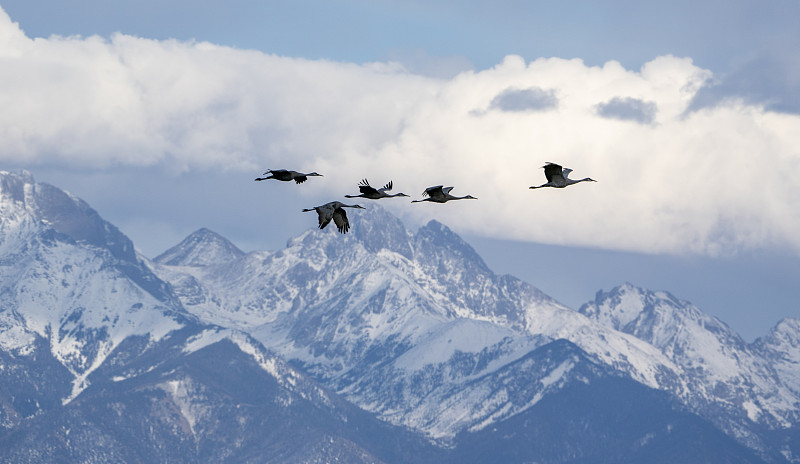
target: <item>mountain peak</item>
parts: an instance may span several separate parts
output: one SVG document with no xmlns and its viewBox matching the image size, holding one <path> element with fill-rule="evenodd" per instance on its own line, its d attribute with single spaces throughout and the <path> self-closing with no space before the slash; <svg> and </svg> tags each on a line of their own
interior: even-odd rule
<svg viewBox="0 0 800 464">
<path fill-rule="evenodd" d="M 770 330 L 768 334 L 756 340 L 751 347 L 764 358 L 770 360 L 777 374 L 788 388 L 800 395 L 800 357 L 800 319 L 794 318 L 785 318 Z"/>
<path fill-rule="evenodd" d="M 587 316 L 617 330 L 623 330 L 632 322 L 639 318 L 642 313 L 652 308 L 665 306 L 674 309 L 686 308 L 692 306 L 687 302 L 681 301 L 667 292 L 654 292 L 627 282 L 614 288 L 608 292 L 598 291 L 593 302 L 585 303 L 578 311 Z"/>
<path fill-rule="evenodd" d="M 755 345 L 761 348 L 771 348 L 785 356 L 789 355 L 790 352 L 794 352 L 794 355 L 800 363 L 800 319 L 794 318 L 784 318 L 763 337 L 756 340 Z"/>
<path fill-rule="evenodd" d="M 444 253 L 458 259 L 458 261 L 475 266 L 483 273 L 493 274 L 478 253 L 466 242 L 461 237 L 439 221 L 431 220 L 424 226 L 420 228 L 415 236 L 416 252 L 419 259 L 424 259 L 425 257 L 440 256 Z"/>
<path fill-rule="evenodd" d="M 204 266 L 223 263 L 236 259 L 246 254 L 224 237 L 206 228 L 201 228 L 192 233 L 177 245 L 169 249 L 154 259 L 155 262 L 166 265 L 181 266 Z"/>
<path fill-rule="evenodd" d="M 411 237 L 401 221 L 384 208 L 378 205 L 371 205 L 365 210 L 359 213 L 358 226 L 354 228 L 354 236 L 369 252 L 376 253 L 382 249 L 393 251 L 402 255 L 409 259 L 413 258 L 413 253 L 410 242 Z"/>
<path fill-rule="evenodd" d="M 632 335 L 661 349 L 669 351 L 684 350 L 683 356 L 687 356 L 686 350 L 690 347 L 718 347 L 727 346 L 733 349 L 744 349 L 745 344 L 739 335 L 718 318 L 706 314 L 689 302 L 677 298 L 666 291 L 650 291 L 627 283 L 608 292 L 598 292 L 594 301 L 583 305 L 579 312 L 607 326 Z M 705 358 L 710 359 L 712 355 L 705 353 Z"/>
<path fill-rule="evenodd" d="M 34 184 L 35 180 L 30 172 L 26 170 L 10 171 L 0 170 L 0 191 L 7 193 L 17 190 L 23 185 L 28 184 Z M 16 189 L 12 187 L 16 185 Z"/>
<path fill-rule="evenodd" d="M 61 189 L 45 183 L 37 183 L 28 171 L 13 172 L 0 171 L 0 216 L 4 220 L 14 217 L 27 217 L 38 223 L 43 224 L 57 232 L 64 235 L 77 242 L 108 249 L 115 258 L 126 261 L 137 262 L 133 243 L 118 228 L 102 219 L 98 213 L 82 200 Z"/>
</svg>

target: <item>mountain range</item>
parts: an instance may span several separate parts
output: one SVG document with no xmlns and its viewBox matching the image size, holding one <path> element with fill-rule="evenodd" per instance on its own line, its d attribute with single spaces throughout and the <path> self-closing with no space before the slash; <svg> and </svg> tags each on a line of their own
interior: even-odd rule
<svg viewBox="0 0 800 464">
<path fill-rule="evenodd" d="M 0 176 L 0 462 L 281 462 L 800 462 L 800 321 L 786 318 L 754 343 L 747 343 L 724 323 L 671 294 L 623 284 L 573 310 L 512 275 L 496 275 L 466 242 L 435 220 L 413 232 L 375 202 L 353 216 L 350 235 L 314 229 L 292 238 L 282 250 L 245 253 L 215 232 L 202 228 L 152 260 L 139 254 L 129 239 L 81 200 L 53 186 L 35 182 L 30 174 L 2 172 Z"/>
</svg>

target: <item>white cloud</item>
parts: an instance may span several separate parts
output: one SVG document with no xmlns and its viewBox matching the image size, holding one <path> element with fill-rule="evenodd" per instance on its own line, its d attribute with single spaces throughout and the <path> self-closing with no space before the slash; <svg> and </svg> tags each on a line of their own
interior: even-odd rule
<svg viewBox="0 0 800 464">
<path fill-rule="evenodd" d="M 800 184 L 794 175 L 800 167 L 800 118 L 733 101 L 691 112 L 686 111 L 702 84 L 713 76 L 683 57 L 659 56 L 634 72 L 613 61 L 599 67 L 586 66 L 581 60 L 541 59 L 529 63 L 513 55 L 489 70 L 463 72 L 449 79 L 417 76 L 390 64 L 356 64 L 288 58 L 200 43 L 149 40 L 118 34 L 109 39 L 70 37 L 30 39 L 0 11 L 0 160 L 15 165 L 66 165 L 72 169 L 123 168 L 127 166 L 160 166 L 178 171 L 215 170 L 256 175 L 268 168 L 290 167 L 320 171 L 326 176 L 307 190 L 335 197 L 355 192 L 357 180 L 366 177 L 378 184 L 393 179 L 397 190 L 416 196 L 428 185 L 455 185 L 454 195 L 475 194 L 480 200 L 438 205 L 404 203 L 402 214 L 420 220 L 434 217 L 454 227 L 501 238 L 652 252 L 727 253 L 738 249 L 778 245 L 800 250 Z M 507 89 L 546 89 L 559 103 L 545 111 L 485 111 Z M 597 107 L 615 99 L 653 103 L 652 124 L 634 124 L 597 115 Z M 544 181 L 541 165 L 548 160 L 574 169 L 573 178 L 591 177 L 599 181 L 563 189 L 528 190 Z"/>
</svg>

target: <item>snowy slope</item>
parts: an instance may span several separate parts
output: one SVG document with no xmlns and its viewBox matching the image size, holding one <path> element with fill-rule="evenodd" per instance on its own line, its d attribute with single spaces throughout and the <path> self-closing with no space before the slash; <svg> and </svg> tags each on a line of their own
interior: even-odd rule
<svg viewBox="0 0 800 464">
<path fill-rule="evenodd" d="M 254 358 L 264 370 L 290 383 L 296 380 L 286 372 L 278 374 L 273 361 L 265 361 L 263 350 L 231 330 L 199 323 L 196 317 L 185 311 L 167 284 L 150 271 L 136 254 L 131 241 L 82 201 L 52 186 L 36 183 L 29 174 L 0 172 L 0 326 L 0 350 L 16 358 L 51 356 L 70 373 L 72 387 L 69 394 L 60 399 L 67 404 L 90 385 L 93 372 L 109 369 L 107 359 L 113 354 L 112 364 L 118 364 L 123 344 L 138 339 L 136 352 L 141 354 L 179 331 L 185 337 L 193 333 L 183 350 L 190 353 L 226 338 Z M 242 254 L 220 238 L 221 248 L 228 252 L 214 255 L 219 259 Z M 207 252 L 209 240 L 199 240 L 194 244 Z M 36 352 L 44 347 L 48 353 Z"/>
<path fill-rule="evenodd" d="M 63 401 L 70 401 L 88 385 L 87 378 L 125 338 L 138 335 L 146 336 L 155 342 L 171 331 L 178 329 L 191 317 L 168 292 L 166 285 L 137 260 L 131 242 L 114 227 L 104 221 L 83 202 L 51 186 L 35 183 L 29 175 L 0 173 L 0 289 L 0 349 L 19 355 L 29 354 L 37 339 L 46 340 L 54 357 L 66 367 L 73 376 L 72 393 Z"/>
<path fill-rule="evenodd" d="M 762 343 L 762 350 L 747 345 L 741 337 L 720 320 L 706 314 L 690 303 L 676 298 L 666 292 L 654 292 L 626 284 L 606 292 L 598 292 L 595 300 L 582 306 L 580 312 L 612 328 L 632 335 L 653 345 L 677 365 L 688 388 L 684 400 L 696 410 L 717 418 L 716 422 L 729 433 L 747 435 L 747 420 L 780 428 L 788 427 L 800 421 L 800 397 L 797 393 L 799 380 L 793 369 L 792 361 L 797 359 L 791 349 L 792 337 L 796 340 L 800 332 L 787 321 L 776 327 Z M 782 351 L 786 363 L 776 362 L 774 357 L 764 355 L 770 345 Z"/>
<path fill-rule="evenodd" d="M 126 349 L 115 352 L 93 377 L 93 384 L 68 404 L 43 411 L 19 423 L 8 433 L 0 433 L 0 462 L 30 463 L 47 462 L 155 462 L 188 463 L 249 462 L 272 463 L 345 462 L 351 463 L 406 462 L 441 462 L 442 451 L 418 437 L 380 421 L 336 396 L 268 352 L 256 341 L 244 334 L 222 328 L 207 328 L 200 332 L 184 330 L 173 332 L 143 351 Z"/>
</svg>

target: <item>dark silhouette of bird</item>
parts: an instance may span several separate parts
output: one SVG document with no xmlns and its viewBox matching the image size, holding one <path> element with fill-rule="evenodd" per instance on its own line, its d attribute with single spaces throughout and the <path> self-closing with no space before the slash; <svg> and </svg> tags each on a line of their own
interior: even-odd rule
<svg viewBox="0 0 800 464">
<path fill-rule="evenodd" d="M 266 177 L 255 178 L 255 181 L 261 181 L 269 179 L 273 179 L 281 181 L 290 181 L 294 180 L 298 185 L 306 181 L 309 176 L 323 176 L 315 172 L 307 173 L 303 173 L 282 169 L 277 170 L 268 170 L 261 175 Z"/>
<path fill-rule="evenodd" d="M 359 184 L 359 189 L 361 193 L 358 195 L 345 195 L 346 198 L 354 198 L 361 197 L 375 200 L 383 198 L 398 197 L 407 197 L 409 196 L 403 193 L 390 194 L 386 193 L 391 190 L 393 186 L 393 182 L 389 181 L 384 187 L 377 189 L 369 185 L 368 179 L 363 179 Z"/>
<path fill-rule="evenodd" d="M 454 187 L 444 187 L 441 185 L 437 186 L 429 187 L 423 192 L 423 196 L 428 197 L 421 200 L 412 200 L 412 202 L 418 202 L 429 201 L 439 203 L 444 203 L 451 200 L 470 199 L 478 199 L 470 195 L 459 197 L 454 196 L 449 193 Z"/>
<path fill-rule="evenodd" d="M 578 180 L 569 179 L 568 175 L 572 172 L 572 169 L 566 168 L 562 168 L 562 166 L 554 163 L 549 162 L 543 166 L 547 182 L 547 183 L 537 186 L 531 186 L 530 189 L 533 189 L 546 187 L 563 188 L 567 186 L 586 181 L 597 182 L 589 177 Z"/>
<path fill-rule="evenodd" d="M 350 224 L 345 211 L 343 208 L 353 208 L 366 209 L 359 205 L 347 205 L 337 201 L 333 201 L 323 205 L 312 208 L 301 210 L 304 212 L 316 211 L 318 215 L 319 225 L 319 229 L 323 229 L 333 220 L 338 229 L 339 232 L 343 234 L 348 232 L 350 228 Z"/>
</svg>

